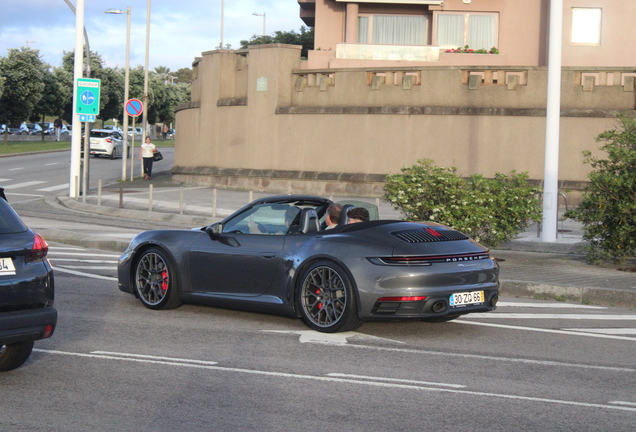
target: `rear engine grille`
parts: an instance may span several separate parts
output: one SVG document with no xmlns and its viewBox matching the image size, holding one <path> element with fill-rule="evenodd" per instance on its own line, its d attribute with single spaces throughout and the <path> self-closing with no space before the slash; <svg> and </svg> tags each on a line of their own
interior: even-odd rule
<svg viewBox="0 0 636 432">
<path fill-rule="evenodd" d="M 428 228 L 400 231 L 391 233 L 391 234 L 399 239 L 408 243 L 418 243 L 433 242 L 448 241 L 465 240 L 469 238 L 465 235 L 455 230 L 441 229 L 436 229 L 428 227 Z"/>
</svg>

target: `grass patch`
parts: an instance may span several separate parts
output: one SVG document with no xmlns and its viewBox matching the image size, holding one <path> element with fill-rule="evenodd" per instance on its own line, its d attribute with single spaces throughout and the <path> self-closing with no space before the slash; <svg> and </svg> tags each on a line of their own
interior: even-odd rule
<svg viewBox="0 0 636 432">
<path fill-rule="evenodd" d="M 70 149 L 71 145 L 70 141 L 54 142 L 56 141 L 41 143 L 43 142 L 8 142 L 8 145 L 0 144 L 0 155 L 13 154 L 25 153 L 39 151 L 45 151 L 61 149 Z"/>
<path fill-rule="evenodd" d="M 174 148 L 174 140 L 167 140 L 163 141 L 156 139 L 155 139 L 151 142 L 158 148 Z M 137 148 L 138 144 L 137 138 L 135 141 L 135 145 Z"/>
</svg>

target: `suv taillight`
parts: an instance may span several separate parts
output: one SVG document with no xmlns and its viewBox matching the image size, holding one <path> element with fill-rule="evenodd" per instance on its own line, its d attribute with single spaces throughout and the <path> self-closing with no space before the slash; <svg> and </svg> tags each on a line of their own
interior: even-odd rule
<svg viewBox="0 0 636 432">
<path fill-rule="evenodd" d="M 41 235 L 35 233 L 34 243 L 30 254 L 30 258 L 26 260 L 29 262 L 40 261 L 46 257 L 48 252 L 48 245 Z"/>
</svg>

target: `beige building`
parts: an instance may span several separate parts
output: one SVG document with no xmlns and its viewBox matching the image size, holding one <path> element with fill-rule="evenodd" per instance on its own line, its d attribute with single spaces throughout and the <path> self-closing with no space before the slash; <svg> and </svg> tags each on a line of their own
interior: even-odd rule
<svg viewBox="0 0 636 432">
<path fill-rule="evenodd" d="M 246 50 L 206 52 L 195 60 L 191 102 L 180 107 L 177 113 L 178 128 L 174 176 L 190 183 L 276 192 L 302 192 L 329 195 L 381 195 L 383 176 L 421 158 L 432 158 L 440 165 L 455 166 L 465 175 L 479 173 L 491 177 L 495 172 L 526 171 L 539 183 L 543 177 L 547 88 L 547 52 L 549 0 L 457 0 L 435 1 L 413 0 L 392 1 L 298 0 L 301 18 L 316 31 L 315 46 L 305 61 L 300 59 L 300 47 L 283 45 L 253 46 Z M 582 150 L 599 148 L 594 136 L 613 125 L 618 112 L 635 117 L 636 50 L 626 48 L 636 30 L 629 17 L 636 17 L 636 3 L 632 0 L 564 0 L 561 140 L 559 178 L 570 199 L 575 201 L 590 168 L 583 165 Z M 446 52 L 468 45 L 469 53 Z"/>
</svg>

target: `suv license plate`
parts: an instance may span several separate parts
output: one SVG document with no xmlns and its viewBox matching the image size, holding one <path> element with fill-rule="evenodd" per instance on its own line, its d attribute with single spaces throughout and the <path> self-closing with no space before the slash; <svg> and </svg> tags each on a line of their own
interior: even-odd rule
<svg viewBox="0 0 636 432">
<path fill-rule="evenodd" d="M 0 258 L 0 276 L 5 275 L 15 275 L 15 268 L 11 258 Z"/>
<path fill-rule="evenodd" d="M 484 291 L 474 291 L 476 292 L 455 293 L 450 296 L 449 302 L 451 307 L 458 307 L 466 305 L 480 304 L 484 302 Z"/>
</svg>

